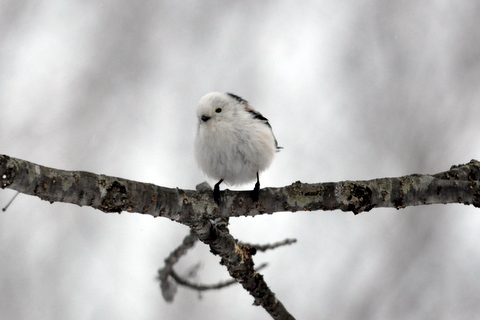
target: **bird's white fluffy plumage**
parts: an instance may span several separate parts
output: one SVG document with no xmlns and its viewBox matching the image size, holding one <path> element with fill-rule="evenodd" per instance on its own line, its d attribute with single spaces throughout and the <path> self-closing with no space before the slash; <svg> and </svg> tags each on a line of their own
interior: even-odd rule
<svg viewBox="0 0 480 320">
<path fill-rule="evenodd" d="M 205 95 L 199 101 L 197 111 L 198 124 L 197 133 L 194 145 L 196 161 L 201 169 L 210 177 L 218 180 L 223 179 L 228 185 L 241 184 L 253 181 L 257 178 L 257 173 L 263 171 L 268 168 L 278 148 L 277 143 L 267 119 L 250 107 L 248 102 L 237 96 L 229 93 L 213 92 Z"/>
</svg>

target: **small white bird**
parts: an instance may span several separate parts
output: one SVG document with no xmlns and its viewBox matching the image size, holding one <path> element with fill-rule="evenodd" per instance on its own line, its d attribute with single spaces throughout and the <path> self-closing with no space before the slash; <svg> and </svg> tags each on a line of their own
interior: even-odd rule
<svg viewBox="0 0 480 320">
<path fill-rule="evenodd" d="M 259 173 L 267 169 L 271 163 L 275 153 L 282 149 L 278 145 L 268 120 L 252 108 L 247 101 L 236 95 L 230 93 L 216 92 L 211 92 L 202 97 L 199 101 L 197 109 L 198 127 L 194 147 L 195 158 L 200 168 L 210 177 L 219 181 L 215 185 L 213 194 L 215 202 L 219 204 L 220 196 L 219 185 L 224 182 L 230 185 L 247 183 L 256 180 L 255 188 L 252 192 L 253 201 L 258 201 L 258 197 L 260 185 L 259 180 Z"/>
</svg>

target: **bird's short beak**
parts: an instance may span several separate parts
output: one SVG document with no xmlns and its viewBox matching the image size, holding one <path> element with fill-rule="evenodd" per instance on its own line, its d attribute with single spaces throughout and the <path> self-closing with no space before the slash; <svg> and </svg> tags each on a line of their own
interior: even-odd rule
<svg viewBox="0 0 480 320">
<path fill-rule="evenodd" d="M 211 120 L 211 117 L 203 115 L 202 117 L 201 115 L 201 120 L 205 122 L 209 120 L 210 118 Z"/>
</svg>

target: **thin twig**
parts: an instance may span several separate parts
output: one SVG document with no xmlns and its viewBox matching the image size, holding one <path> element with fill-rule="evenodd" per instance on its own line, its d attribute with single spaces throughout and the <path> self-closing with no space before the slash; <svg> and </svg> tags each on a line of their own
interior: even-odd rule
<svg viewBox="0 0 480 320">
<path fill-rule="evenodd" d="M 10 205 L 19 194 L 21 192 L 17 192 L 7 204 L 2 210 L 4 213 Z"/>
<path fill-rule="evenodd" d="M 173 271 L 173 267 L 183 255 L 185 255 L 188 250 L 193 247 L 198 238 L 192 230 L 184 239 L 181 245 L 173 251 L 171 253 L 165 260 L 165 267 L 158 270 L 158 280 L 160 280 L 160 284 L 162 295 L 167 302 L 172 302 L 176 291 L 176 287 L 168 278 L 172 271 Z"/>
<path fill-rule="evenodd" d="M 297 239 L 288 239 L 288 238 L 282 241 L 276 242 L 272 244 L 261 245 L 259 244 L 252 244 L 240 242 L 241 244 L 255 248 L 257 251 L 261 251 L 263 252 L 269 250 L 275 249 L 275 248 L 287 245 L 289 245 L 293 244 L 297 242 Z"/>
<path fill-rule="evenodd" d="M 200 291 L 214 290 L 224 288 L 237 283 L 237 281 L 233 280 L 228 280 L 222 281 L 216 284 L 212 284 L 208 285 L 206 284 L 196 284 L 189 281 L 180 276 L 172 269 L 170 273 L 170 276 L 179 284 L 195 290 Z M 257 269 L 256 267 L 256 271 L 259 271 L 264 268 L 269 264 L 265 263 L 262 263 Z"/>
</svg>

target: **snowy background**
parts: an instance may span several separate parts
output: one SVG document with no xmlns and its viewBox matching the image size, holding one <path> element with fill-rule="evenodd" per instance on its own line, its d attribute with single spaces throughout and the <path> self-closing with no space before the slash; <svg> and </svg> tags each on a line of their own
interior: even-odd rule
<svg viewBox="0 0 480 320">
<path fill-rule="evenodd" d="M 285 186 L 295 181 L 314 182 L 366 179 L 421 173 L 437 173 L 480 156 L 479 134 L 480 106 L 480 2 L 472 1 L 307 1 L 296 4 L 291 1 L 55 1 L 9 0 L 0 2 L 0 153 L 59 169 L 91 171 L 171 187 L 191 189 L 205 178 L 194 163 L 192 151 L 196 127 L 195 110 L 198 99 L 209 91 L 229 91 L 241 96 L 270 120 L 282 150 L 261 178 L 262 186 Z M 402 210 L 378 209 L 357 216 L 340 212 L 302 212 L 233 219 L 230 231 L 240 240 L 256 243 L 276 242 L 288 237 L 298 239 L 298 244 L 255 256 L 256 263 L 269 262 L 269 267 L 262 272 L 273 291 L 297 319 L 471 319 L 480 313 L 480 210 L 462 205 L 435 205 Z M 271 319 L 263 309 L 252 305 L 253 299 L 239 286 L 201 294 L 180 287 L 173 305 L 163 301 L 155 276 L 165 257 L 179 244 L 189 229 L 165 219 L 129 213 L 107 214 L 85 207 L 46 202 L 20 194 L 6 212 L 0 212 L 0 319 Z M 228 278 L 228 273 L 200 242 L 176 267 L 182 275 L 201 262 L 195 281 L 211 284 Z M 1 208 L 16 194 L 11 190 L 0 190 Z"/>
</svg>

